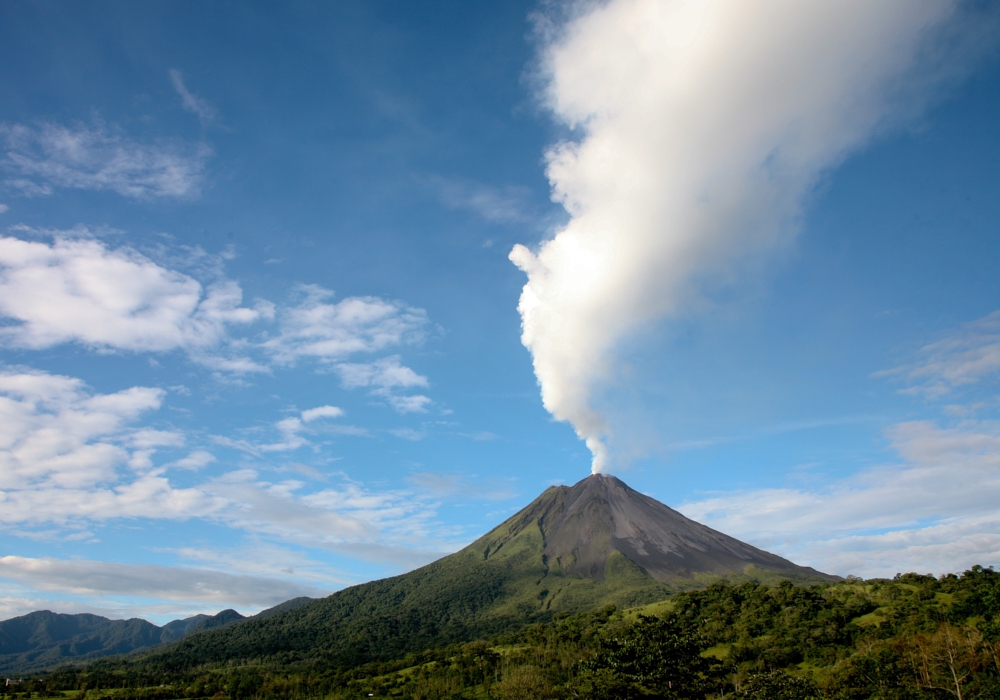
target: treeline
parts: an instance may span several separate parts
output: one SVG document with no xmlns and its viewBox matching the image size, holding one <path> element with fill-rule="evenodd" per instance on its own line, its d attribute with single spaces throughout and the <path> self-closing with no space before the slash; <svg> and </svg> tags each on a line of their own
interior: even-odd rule
<svg viewBox="0 0 1000 700">
<path fill-rule="evenodd" d="M 668 602 L 633 610 L 604 609 L 535 625 L 493 639 L 432 649 L 389 662 L 371 663 L 348 669 L 328 667 L 318 660 L 241 659 L 173 673 L 140 660 L 96 663 L 31 679 L 16 688 L 21 697 L 68 694 L 82 700 L 173 700 L 181 698 L 224 700 L 397 697 L 425 700 L 464 699 L 524 700 L 586 698 L 597 700 L 667 699 L 844 700 L 1000 700 L 1000 573 L 977 566 L 959 576 L 932 577 L 909 574 L 890 580 L 859 580 L 809 587 L 717 583 L 703 590 L 678 594 Z"/>
</svg>

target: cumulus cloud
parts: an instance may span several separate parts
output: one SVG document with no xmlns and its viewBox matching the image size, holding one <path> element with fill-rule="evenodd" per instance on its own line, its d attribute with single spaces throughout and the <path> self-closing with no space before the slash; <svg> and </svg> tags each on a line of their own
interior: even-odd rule
<svg viewBox="0 0 1000 700">
<path fill-rule="evenodd" d="M 73 342 L 98 351 L 163 352 L 181 350 L 198 364 L 225 375 L 270 372 L 272 365 L 289 366 L 301 358 L 315 359 L 339 372 L 346 387 L 370 386 L 380 394 L 427 384 L 427 379 L 400 364 L 398 355 L 364 363 L 344 363 L 351 357 L 423 342 L 428 322 L 426 311 L 376 297 L 352 297 L 333 303 L 332 292 L 317 286 L 302 287 L 293 303 L 279 307 L 263 299 L 245 306 L 240 284 L 223 276 L 221 256 L 212 256 L 200 250 L 159 251 L 174 267 L 158 262 L 128 246 L 113 247 L 82 228 L 53 234 L 51 242 L 0 235 L 0 317 L 10 321 L 0 327 L 0 343 L 21 348 L 42 349 Z M 272 322 L 277 316 L 279 333 L 239 337 L 258 322 Z M 207 283 L 175 268 L 193 268 Z M 417 405 L 421 399 L 407 399 L 408 404 Z"/>
<path fill-rule="evenodd" d="M 919 394 L 934 398 L 950 393 L 954 388 L 975 384 L 984 379 L 1000 375 L 1000 311 L 995 311 L 985 317 L 967 324 L 937 341 L 921 348 L 919 362 L 878 373 L 874 376 L 900 376 L 915 384 L 904 392 Z"/>
<path fill-rule="evenodd" d="M 103 124 L 69 127 L 52 123 L 42 123 L 35 126 L 16 124 L 0 124 L 0 137 L 7 155 L 0 163 L 1 167 L 14 175 L 3 183 L 26 196 L 48 196 L 57 188 L 112 191 L 124 196 L 140 200 L 165 197 L 190 198 L 199 196 L 204 176 L 205 163 L 212 152 L 203 144 L 193 145 L 176 142 L 149 144 L 140 143 Z"/>
<path fill-rule="evenodd" d="M 184 109 L 196 115 L 204 126 L 213 122 L 217 116 L 216 111 L 208 101 L 190 92 L 185 85 L 181 72 L 172 68 L 169 72 L 170 79 L 173 86 L 181 98 Z"/>
<path fill-rule="evenodd" d="M 349 297 L 333 303 L 334 292 L 315 285 L 306 285 L 300 288 L 298 303 L 282 309 L 279 314 L 280 334 L 264 342 L 263 347 L 279 364 L 292 364 L 300 358 L 310 358 L 326 362 L 337 362 L 357 353 L 374 353 L 394 346 L 419 343 L 425 338 L 428 319 L 425 310 L 411 307 L 399 301 L 389 301 L 374 297 Z"/>
<path fill-rule="evenodd" d="M 3 556 L 0 560 L 0 577 L 27 583 L 37 589 L 95 596 L 123 596 L 234 605 L 255 610 L 270 607 L 291 598 L 301 596 L 318 597 L 327 595 L 329 591 L 276 578 L 245 575 L 234 575 L 216 571 L 142 564 L 125 564 L 95 561 Z"/>
<path fill-rule="evenodd" d="M 766 548 L 773 548 L 792 558 L 838 574 L 891 575 L 905 567 L 939 574 L 962 570 L 974 564 L 997 565 L 1000 546 L 1000 523 L 995 504 L 1000 501 L 1000 421 L 971 421 L 947 428 L 925 420 L 892 425 L 886 434 L 892 448 L 901 456 L 901 462 L 864 471 L 818 490 L 775 488 L 717 495 L 679 506 L 685 515 Z"/>
<path fill-rule="evenodd" d="M 218 355 L 219 346 L 224 344 L 232 327 L 246 325 L 273 316 L 273 307 L 264 301 L 251 308 L 242 305 L 242 291 L 237 283 L 223 279 L 206 287 L 192 277 L 160 265 L 129 247 L 112 248 L 82 231 L 74 236 L 57 235 L 51 243 L 25 240 L 8 236 L 0 237 L 0 314 L 13 322 L 0 328 L 0 339 L 7 344 L 32 349 L 46 348 L 72 341 L 99 350 L 153 351 L 186 350 L 197 360 L 213 368 L 236 372 L 264 371 L 264 367 L 246 358 Z"/>
<path fill-rule="evenodd" d="M 0 373 L 0 463 L 0 489 L 19 489 L 40 484 L 71 488 L 115 481 L 115 467 L 128 461 L 129 453 L 122 445 L 111 441 L 121 433 L 124 427 L 145 412 L 160 407 L 163 390 L 139 387 L 108 395 L 89 395 L 80 380 L 35 372 L 6 372 Z M 150 435 L 132 434 L 145 449 L 162 440 L 150 439 Z"/>
<path fill-rule="evenodd" d="M 555 118 L 579 136 L 556 144 L 546 154 L 553 197 L 570 213 L 570 222 L 535 252 L 519 244 L 509 258 L 529 276 L 518 306 L 523 322 L 523 343 L 531 350 L 544 404 L 557 419 L 569 421 L 594 454 L 593 470 L 605 468 L 611 428 L 594 397 L 601 384 L 615 377 L 621 343 L 659 319 L 692 310 L 722 285 L 733 283 L 741 269 L 791 237 L 804 200 L 822 174 L 864 143 L 893 117 L 902 95 L 911 114 L 920 90 L 903 90 L 935 31 L 955 17 L 958 0 L 813 3 L 787 1 L 663 2 L 656 0 L 615 0 L 586 4 L 563 25 L 549 25 L 541 55 L 545 102 Z"/>
<path fill-rule="evenodd" d="M 139 386 L 111 394 L 92 394 L 80 379 L 32 371 L 3 370 L 0 377 L 0 524 L 66 523 L 83 520 L 105 520 L 117 517 L 144 517 L 153 511 L 161 518 L 183 518 L 208 514 L 224 504 L 197 489 L 176 489 L 152 468 L 151 457 L 157 447 L 178 447 L 184 439 L 175 432 L 145 429 L 135 430 L 130 426 L 145 414 L 161 407 L 163 390 Z"/>
</svg>

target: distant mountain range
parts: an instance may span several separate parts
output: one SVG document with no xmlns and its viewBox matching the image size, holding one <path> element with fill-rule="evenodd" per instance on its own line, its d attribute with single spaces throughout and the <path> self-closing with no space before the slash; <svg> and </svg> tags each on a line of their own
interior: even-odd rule
<svg viewBox="0 0 1000 700">
<path fill-rule="evenodd" d="M 18 674 L 71 662 L 86 661 L 174 642 L 195 633 L 222 628 L 249 619 L 234 610 L 228 609 L 213 616 L 203 614 L 172 621 L 160 627 L 141 619 L 115 620 L 91 614 L 63 614 L 46 611 L 39 611 L 0 622 L 0 673 Z M 309 598 L 296 598 L 264 611 L 253 617 L 259 618 L 285 611 L 314 600 Z"/>
<path fill-rule="evenodd" d="M 150 670 L 178 671 L 209 663 L 269 660 L 284 664 L 306 662 L 346 669 L 369 661 L 399 658 L 408 652 L 495 635 L 564 613 L 582 612 L 610 604 L 623 608 L 655 602 L 681 590 L 702 587 L 718 579 L 822 583 L 838 579 L 743 543 L 691 520 L 611 476 L 594 475 L 572 486 L 550 487 L 530 505 L 464 549 L 407 574 L 348 588 L 294 609 L 185 638 L 161 652 L 155 652 L 138 661 Z"/>
</svg>

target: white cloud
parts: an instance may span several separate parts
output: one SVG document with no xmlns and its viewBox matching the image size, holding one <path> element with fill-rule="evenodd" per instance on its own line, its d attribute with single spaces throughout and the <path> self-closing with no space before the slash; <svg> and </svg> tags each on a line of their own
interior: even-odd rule
<svg viewBox="0 0 1000 700">
<path fill-rule="evenodd" d="M 277 422 L 275 426 L 282 436 L 279 442 L 256 446 L 260 452 L 268 452 L 291 451 L 308 444 L 308 441 L 300 434 L 304 428 L 301 418 L 291 417 Z"/>
<path fill-rule="evenodd" d="M 901 464 L 870 469 L 817 490 L 778 488 L 723 494 L 682 505 L 679 509 L 689 517 L 768 549 L 774 549 L 792 558 L 838 574 L 891 575 L 905 565 L 922 572 L 932 568 L 936 574 L 961 570 L 975 564 L 1000 564 L 997 558 L 1000 524 L 995 505 L 1000 501 L 1000 423 L 993 421 L 965 422 L 949 429 L 924 420 L 893 425 L 886 433 L 893 448 L 903 459 Z"/>
<path fill-rule="evenodd" d="M 170 69 L 169 74 L 173 86 L 181 98 L 184 109 L 196 115 L 204 126 L 211 123 L 215 120 L 217 115 L 215 110 L 208 101 L 191 93 L 185 85 L 181 72 L 175 69 Z"/>
<path fill-rule="evenodd" d="M 183 434 L 177 431 L 167 431 L 144 428 L 135 431 L 129 436 L 128 440 L 131 446 L 141 449 L 145 449 L 161 447 L 182 447 L 185 442 L 185 438 Z"/>
<path fill-rule="evenodd" d="M 252 307 L 244 305 L 240 284 L 222 277 L 222 259 L 196 248 L 179 252 L 163 249 L 159 254 L 215 280 L 204 284 L 192 276 L 166 266 L 129 247 L 113 248 L 84 229 L 54 233 L 51 243 L 0 235 L 0 316 L 13 322 L 0 327 L 0 341 L 10 346 L 41 350 L 71 341 L 99 351 L 165 352 L 179 349 L 200 365 L 225 375 L 271 372 L 270 362 L 288 366 L 304 356 L 335 364 L 347 386 L 370 386 L 380 392 L 427 385 L 427 379 L 400 364 L 398 355 L 370 363 L 348 364 L 342 361 L 356 354 L 378 352 L 394 346 L 421 343 L 428 321 L 425 311 L 373 297 L 354 297 L 327 304 L 333 293 L 314 285 L 301 288 L 298 303 L 278 309 L 270 302 L 258 299 Z M 238 333 L 255 323 L 272 321 L 278 315 L 280 334 L 263 340 L 239 337 Z"/>
<path fill-rule="evenodd" d="M 185 457 L 168 464 L 165 466 L 183 469 L 197 470 L 216 462 L 217 458 L 211 453 L 204 450 L 194 450 Z"/>
<path fill-rule="evenodd" d="M 400 414 L 413 413 L 424 413 L 433 402 L 429 397 L 423 395 L 397 396 L 390 395 L 385 398 L 393 408 Z"/>
<path fill-rule="evenodd" d="M 116 481 L 116 466 L 126 463 L 130 456 L 119 438 L 125 426 L 147 411 L 159 408 L 163 395 L 163 390 L 139 387 L 108 395 L 89 395 L 80 380 L 35 372 L 6 372 L 0 374 L 0 489 L 13 490 L 45 485 L 64 488 L 74 488 Z M 140 443 L 145 442 L 142 437 L 133 435 Z"/>
<path fill-rule="evenodd" d="M 203 365 L 233 372 L 265 371 L 264 367 L 246 358 L 220 356 L 220 346 L 226 345 L 231 327 L 242 326 L 273 316 L 273 307 L 264 301 L 253 308 L 242 306 L 242 290 L 235 282 L 224 280 L 205 286 L 192 277 L 162 266 L 128 247 L 111 249 L 101 241 L 82 235 L 67 237 L 57 235 L 51 244 L 0 236 L 0 314 L 15 322 L 0 328 L 0 337 L 6 344 L 38 350 L 73 341 L 95 349 L 162 352 L 182 348 Z"/>
<path fill-rule="evenodd" d="M 157 447 L 178 447 L 184 440 L 177 432 L 146 429 L 132 430 L 131 424 L 162 405 L 163 390 L 139 386 L 111 394 L 92 394 L 79 379 L 33 371 L 0 370 L 0 524 L 69 523 L 82 520 L 105 520 L 118 517 L 146 517 L 152 512 L 163 518 L 185 518 L 210 513 L 224 504 L 195 489 L 174 489 L 164 477 L 151 470 L 151 456 Z M 139 472 L 123 472 L 124 465 Z"/>
<path fill-rule="evenodd" d="M 311 444 L 302 433 L 316 430 L 317 426 L 305 425 L 324 418 L 336 418 L 344 415 L 344 411 L 337 407 L 326 405 L 301 412 L 301 418 L 292 416 L 276 422 L 274 426 L 281 436 L 277 442 L 262 444 L 258 444 L 245 440 L 235 440 L 221 436 L 213 436 L 217 443 L 230 447 L 258 456 L 262 453 L 292 451 Z M 323 431 L 328 432 L 343 432 L 346 428 L 346 434 L 356 434 L 356 430 L 351 426 L 340 426 L 336 427 L 324 426 Z"/>
<path fill-rule="evenodd" d="M 427 387 L 428 382 L 427 378 L 400 364 L 400 356 L 391 356 L 369 363 L 339 363 L 335 368 L 339 375 L 344 386 L 348 388 L 367 387 L 374 387 L 381 390 L 387 390 L 400 388 Z"/>
<path fill-rule="evenodd" d="M 878 373 L 874 376 L 900 375 L 916 384 L 905 393 L 918 393 L 931 397 L 939 397 L 951 392 L 954 388 L 975 384 L 984 379 L 997 376 L 1000 372 L 1000 311 L 995 311 L 987 316 L 970 323 L 941 339 L 922 348 L 920 352 L 921 358 L 917 363 Z"/>
<path fill-rule="evenodd" d="M 279 335 L 264 342 L 262 346 L 279 364 L 292 364 L 300 358 L 311 358 L 327 362 L 336 362 L 358 353 L 374 353 L 394 346 L 419 343 L 425 338 L 428 321 L 425 310 L 410 307 L 398 301 L 388 301 L 374 297 L 349 297 L 335 303 L 329 303 L 335 293 L 315 285 L 306 285 L 300 289 L 301 299 L 298 304 L 281 309 L 278 315 L 281 330 Z"/>
<path fill-rule="evenodd" d="M 107 190 L 136 199 L 167 197 L 191 198 L 199 195 L 204 176 L 205 163 L 212 152 L 203 144 L 193 145 L 176 142 L 149 144 L 139 143 L 104 125 L 67 127 L 52 123 L 42 123 L 34 127 L 16 124 L 0 125 L 0 138 L 6 149 L 6 158 L 0 161 L 0 166 L 16 175 L 4 183 L 27 196 L 43 196 L 51 194 L 56 187 L 91 190 Z"/>
<path fill-rule="evenodd" d="M 555 144 L 546 155 L 553 196 L 571 216 L 570 222 L 535 252 L 516 245 L 509 257 L 529 276 L 520 300 L 524 344 L 531 350 L 545 406 L 559 420 L 569 421 L 594 454 L 593 470 L 604 468 L 611 427 L 594 399 L 598 386 L 615 378 L 620 344 L 658 320 L 693 310 L 793 235 L 803 201 L 822 174 L 864 144 L 904 105 L 911 115 L 924 95 L 903 88 L 907 77 L 920 73 L 921 88 L 929 87 L 926 66 L 917 64 L 929 36 L 955 16 L 958 0 L 809 2 L 662 2 L 658 0 L 613 0 L 582 5 L 566 24 L 548 27 L 541 60 L 546 103 L 556 120 L 576 130 L 580 138 Z"/>
<path fill-rule="evenodd" d="M 322 418 L 335 418 L 344 416 L 344 411 L 340 408 L 328 405 L 318 407 L 302 411 L 301 416 L 302 420 L 307 423 Z"/>
<path fill-rule="evenodd" d="M 8 205 L 4 204 L 0 204 L 0 214 L 5 213 L 9 209 Z"/>
<path fill-rule="evenodd" d="M 216 571 L 141 564 L 125 564 L 95 561 L 3 556 L 0 560 L 0 577 L 26 583 L 39 590 L 67 592 L 78 595 L 144 597 L 163 600 L 204 602 L 259 610 L 298 596 L 317 597 L 327 595 L 330 591 L 275 578 L 244 575 L 233 575 Z"/>
<path fill-rule="evenodd" d="M 402 396 L 394 394 L 396 390 L 430 386 L 427 378 L 414 372 L 411 368 L 401 365 L 399 356 L 391 356 L 368 363 L 339 363 L 334 368 L 340 376 L 343 385 L 348 388 L 368 387 L 372 388 L 372 394 L 386 399 L 398 413 L 425 412 L 432 402 L 430 398 L 422 395 Z"/>
</svg>

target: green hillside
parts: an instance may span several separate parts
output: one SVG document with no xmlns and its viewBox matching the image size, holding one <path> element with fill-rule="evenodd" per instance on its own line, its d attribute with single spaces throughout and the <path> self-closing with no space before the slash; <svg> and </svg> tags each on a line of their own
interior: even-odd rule
<svg viewBox="0 0 1000 700">
<path fill-rule="evenodd" d="M 226 610 L 214 616 L 200 615 L 182 620 L 176 620 L 159 627 L 141 619 L 114 620 L 91 614 L 63 614 L 46 611 L 39 611 L 0 622 L 0 672 L 13 674 L 22 673 L 71 661 L 82 661 L 127 653 L 176 640 L 193 633 L 227 626 L 244 618 L 234 610 Z"/>
<path fill-rule="evenodd" d="M 18 675 L 69 663 L 78 663 L 115 655 L 128 654 L 156 646 L 164 646 L 190 635 L 239 624 L 249 619 L 263 619 L 311 602 L 311 598 L 295 598 L 263 611 L 252 618 L 246 618 L 230 608 L 212 616 L 202 614 L 172 621 L 160 627 L 141 619 L 114 620 L 91 614 L 63 614 L 46 611 L 38 611 L 0 622 L 0 674 Z"/>
<path fill-rule="evenodd" d="M 1000 573 L 976 567 L 960 576 L 933 577 L 910 574 L 889 579 L 847 581 L 810 586 L 718 583 L 676 595 L 668 602 L 627 610 L 608 607 L 575 615 L 556 615 L 556 619 L 486 640 L 425 649 L 389 660 L 346 669 L 329 668 L 320 663 L 219 663 L 169 673 L 140 662 L 127 665 L 100 662 L 82 670 L 57 672 L 31 681 L 26 689 L 44 697 L 73 693 L 76 700 L 173 700 L 203 698 L 222 700 L 394 698 L 420 700 L 640 700 L 941 700 L 945 698 L 996 700 L 1000 695 Z"/>
</svg>

